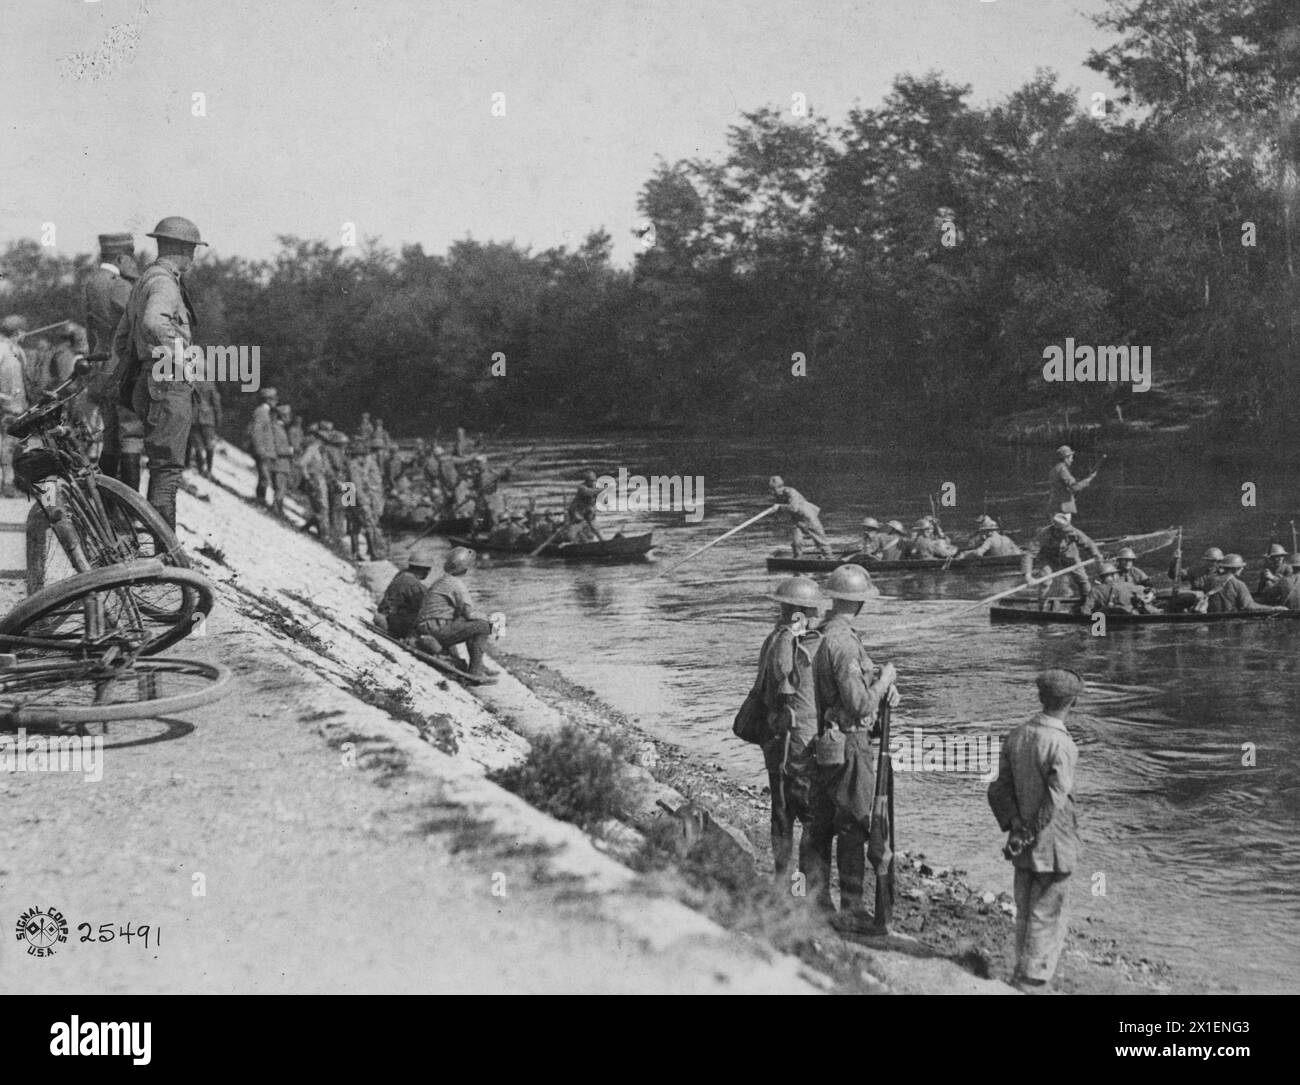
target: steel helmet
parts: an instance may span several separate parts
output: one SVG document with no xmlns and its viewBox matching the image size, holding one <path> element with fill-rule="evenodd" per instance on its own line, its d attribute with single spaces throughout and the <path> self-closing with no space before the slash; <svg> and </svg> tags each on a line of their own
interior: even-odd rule
<svg viewBox="0 0 1300 1085">
<path fill-rule="evenodd" d="M 259 395 L 262 400 L 270 400 L 278 398 L 278 389 L 272 386 L 264 386 L 259 390 Z"/>
<path fill-rule="evenodd" d="M 1300 571 L 1300 553 L 1290 555 L 1288 561 L 1288 565 L 1290 565 L 1293 570 Z"/>
<path fill-rule="evenodd" d="M 1125 547 L 1117 554 L 1115 560 L 1120 561 L 1128 560 L 1129 561 L 1135 561 L 1137 556 L 1134 550 L 1129 547 Z"/>
<path fill-rule="evenodd" d="M 1069 527 L 1071 523 L 1070 513 L 1058 512 L 1052 516 L 1052 525 L 1060 527 Z"/>
<path fill-rule="evenodd" d="M 913 524 L 912 531 L 919 531 L 924 530 L 932 526 L 932 521 L 926 517 L 922 517 Z"/>
<path fill-rule="evenodd" d="M 423 569 L 426 574 L 433 566 L 435 562 L 432 548 L 426 544 L 414 547 L 407 558 L 408 568 L 415 569 Z"/>
<path fill-rule="evenodd" d="M 896 534 L 901 535 L 907 534 L 901 522 L 897 520 L 890 520 L 884 525 Z"/>
<path fill-rule="evenodd" d="M 1241 555 L 1233 553 L 1229 553 L 1219 563 L 1221 568 L 1236 569 L 1240 569 L 1245 567 L 1246 563 Z"/>
<path fill-rule="evenodd" d="M 793 577 L 783 581 L 766 597 L 779 603 L 797 607 L 814 609 L 819 611 L 823 609 L 824 603 L 820 590 L 814 581 L 806 577 Z"/>
<path fill-rule="evenodd" d="M 784 482 L 781 476 L 771 476 L 768 481 L 769 487 L 774 490 L 784 487 Z"/>
<path fill-rule="evenodd" d="M 1287 551 L 1282 545 L 1275 543 L 1271 544 L 1265 557 L 1269 558 L 1277 556 L 1287 556 Z"/>
<path fill-rule="evenodd" d="M 873 517 L 865 517 L 861 522 L 862 527 L 874 530 L 879 530 L 881 526 L 878 520 Z"/>
<path fill-rule="evenodd" d="M 146 236 L 156 238 L 165 238 L 191 244 L 196 246 L 208 244 L 200 239 L 199 229 L 192 221 L 180 216 L 167 216 L 158 222 L 153 231 L 146 234 Z"/>
<path fill-rule="evenodd" d="M 0 330 L 7 334 L 25 331 L 27 325 L 26 319 L 19 315 L 10 315 L 5 317 L 0 322 Z"/>
<path fill-rule="evenodd" d="M 824 590 L 825 594 L 831 598 L 862 602 L 875 595 L 876 591 L 868 573 L 862 566 L 854 564 L 845 564 L 836 568 L 827 579 Z"/>
<path fill-rule="evenodd" d="M 1219 562 L 1224 559 L 1224 552 L 1217 547 L 1212 546 L 1207 548 L 1202 557 L 1202 561 L 1212 561 Z"/>
<path fill-rule="evenodd" d="M 1061 445 L 1056 451 L 1057 456 L 1062 459 L 1074 454 L 1074 450 L 1067 445 Z"/>
<path fill-rule="evenodd" d="M 1118 570 L 1115 564 L 1108 561 L 1100 564 L 1098 571 L 1098 577 L 1104 577 L 1108 575 L 1117 574 Z"/>
<path fill-rule="evenodd" d="M 976 526 L 979 531 L 995 531 L 999 529 L 998 523 L 992 518 L 987 515 L 982 515 L 976 522 Z"/>
<path fill-rule="evenodd" d="M 474 562 L 476 558 L 475 552 L 465 547 L 457 546 L 450 551 L 444 563 L 444 571 L 454 575 L 467 572 Z"/>
</svg>

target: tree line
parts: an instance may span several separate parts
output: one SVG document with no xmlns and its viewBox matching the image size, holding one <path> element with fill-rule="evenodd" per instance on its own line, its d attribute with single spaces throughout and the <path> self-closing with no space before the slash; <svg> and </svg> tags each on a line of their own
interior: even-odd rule
<svg viewBox="0 0 1300 1085">
<path fill-rule="evenodd" d="M 1140 414 L 1142 401 L 1132 388 L 1043 383 L 1043 349 L 1064 342 L 1151 345 L 1156 382 L 1213 394 L 1219 428 L 1248 440 L 1283 436 L 1297 385 L 1295 219 L 1300 207 L 1300 27 L 1291 0 L 1114 0 L 1097 20 L 1116 40 L 1086 61 L 1122 93 L 1086 104 L 1045 70 L 1000 102 L 982 106 L 939 73 L 899 75 L 884 102 L 834 121 L 812 112 L 759 108 L 729 130 L 724 155 L 661 163 L 640 191 L 641 249 L 628 269 L 612 264 L 610 234 L 596 229 L 576 248 L 531 249 L 468 238 L 435 255 L 414 244 L 395 251 L 372 240 L 352 250 L 287 235 L 270 261 L 208 255 L 191 273 L 202 343 L 260 345 L 264 379 L 310 417 L 378 414 L 398 434 L 453 428 L 592 431 L 636 426 L 854 433 L 870 428 L 925 434 L 964 432 L 1023 407 L 1051 405 L 1101 417 L 1119 403 Z M 94 260 L 61 257 L 23 240 L 0 255 L 5 307 L 41 324 L 80 312 L 77 278 Z"/>
</svg>

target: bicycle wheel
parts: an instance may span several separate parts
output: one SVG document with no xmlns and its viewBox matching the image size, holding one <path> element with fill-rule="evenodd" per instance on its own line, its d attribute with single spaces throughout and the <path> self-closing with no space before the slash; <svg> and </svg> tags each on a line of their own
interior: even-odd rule
<svg viewBox="0 0 1300 1085">
<path fill-rule="evenodd" d="M 27 584 L 29 595 L 78 572 L 134 561 L 156 558 L 173 567 L 188 568 L 191 560 L 161 516 L 136 491 L 117 480 L 96 474 L 92 480 L 99 502 L 90 494 L 91 478 L 61 486 L 58 505 L 63 519 L 56 528 L 39 505 L 32 508 L 27 521 Z M 151 599 L 141 594 L 138 600 L 143 615 L 167 625 L 176 623 L 192 599 Z"/>
<path fill-rule="evenodd" d="M 232 673 L 222 665 L 177 658 L 161 658 L 109 663 L 102 660 L 68 660 L 21 663 L 0 670 L 0 721 L 17 726 L 97 723 L 173 714 L 216 702 L 229 692 Z"/>
<path fill-rule="evenodd" d="M 197 571 L 166 567 L 154 560 L 81 573 L 52 585 L 27 598 L 0 621 L 0 650 L 13 650 L 25 658 L 44 657 L 97 656 L 114 646 L 132 655 L 153 655 L 188 635 L 211 610 L 214 598 L 212 584 Z M 169 623 L 142 614 L 142 599 L 154 609 L 170 612 L 174 617 Z"/>
</svg>

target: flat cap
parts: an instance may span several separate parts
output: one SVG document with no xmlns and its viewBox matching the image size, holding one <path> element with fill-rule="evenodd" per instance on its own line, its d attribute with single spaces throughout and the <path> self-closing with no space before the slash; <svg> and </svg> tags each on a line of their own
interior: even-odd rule
<svg viewBox="0 0 1300 1085">
<path fill-rule="evenodd" d="M 1075 671 L 1061 668 L 1052 668 L 1039 673 L 1036 678 L 1036 684 L 1041 695 L 1055 699 L 1061 699 L 1080 696 L 1084 689 L 1084 681 Z"/>
</svg>

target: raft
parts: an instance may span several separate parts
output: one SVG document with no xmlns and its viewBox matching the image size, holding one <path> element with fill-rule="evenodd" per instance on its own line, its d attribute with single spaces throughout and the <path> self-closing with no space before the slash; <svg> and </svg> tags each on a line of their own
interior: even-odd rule
<svg viewBox="0 0 1300 1085">
<path fill-rule="evenodd" d="M 1300 611 L 1228 611 L 1219 613 L 1194 613 L 1190 612 L 1147 614 L 1106 613 L 1106 628 L 1118 625 L 1189 625 L 1224 622 L 1286 620 L 1300 619 Z M 1039 624 L 1061 624 L 1090 625 L 1094 616 L 1081 613 L 1074 609 L 1080 604 L 1079 600 L 1057 599 L 1057 603 L 1065 603 L 1069 609 L 1039 610 L 1036 601 L 1010 605 L 997 605 L 990 607 L 989 614 L 992 622 L 1013 622 Z"/>
</svg>

